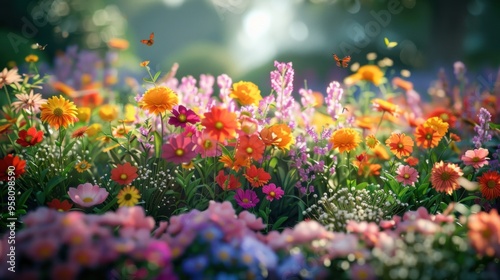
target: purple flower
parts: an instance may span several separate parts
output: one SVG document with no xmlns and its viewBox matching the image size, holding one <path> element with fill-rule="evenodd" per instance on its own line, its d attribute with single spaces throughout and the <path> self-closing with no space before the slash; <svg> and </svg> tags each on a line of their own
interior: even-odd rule
<svg viewBox="0 0 500 280">
<path fill-rule="evenodd" d="M 256 194 L 253 190 L 247 190 L 237 189 L 234 197 L 239 206 L 240 206 L 245 209 L 255 207 L 260 200 L 258 198 Z"/>
<path fill-rule="evenodd" d="M 483 143 L 488 141 L 491 140 L 492 136 L 490 132 L 489 131 L 489 123 L 491 120 L 491 115 L 485 108 L 481 108 L 478 115 L 479 119 L 479 124 L 474 127 L 474 131 L 478 134 L 477 135 L 473 137 L 473 142 L 476 148 L 480 148 L 483 144 Z"/>
<path fill-rule="evenodd" d="M 228 102 L 228 97 L 231 91 L 232 81 L 232 80 L 227 74 L 223 74 L 217 77 L 217 82 L 220 89 L 219 97 L 222 103 L 226 103 L 227 100 Z"/>
<path fill-rule="evenodd" d="M 456 77 L 456 79 L 460 81 L 461 80 L 463 79 L 466 71 L 466 68 L 463 62 L 459 61 L 458 61 L 453 64 L 454 69 L 454 73 Z"/>
<path fill-rule="evenodd" d="M 329 84 L 329 85 L 327 89 L 327 97 L 325 101 L 327 106 L 327 111 L 330 116 L 335 120 L 337 120 L 340 113 L 341 115 L 343 108 L 343 107 L 340 102 L 341 98 L 342 100 L 343 90 L 338 82 L 334 81 Z"/>
<path fill-rule="evenodd" d="M 295 101 L 292 95 L 293 88 L 294 70 L 291 62 L 287 63 L 281 63 L 275 60 L 274 65 L 277 69 L 270 73 L 271 85 L 272 89 L 277 92 L 276 105 L 276 109 L 275 116 L 284 121 L 290 121 L 293 112 L 292 108 L 295 107 Z"/>
<path fill-rule="evenodd" d="M 187 122 L 188 123 L 194 124 L 200 121 L 200 119 L 196 113 L 190 109 L 188 109 L 182 105 L 177 106 L 179 107 L 173 109 L 172 112 L 173 115 L 170 117 L 168 123 L 177 127 L 185 127 Z"/>
</svg>

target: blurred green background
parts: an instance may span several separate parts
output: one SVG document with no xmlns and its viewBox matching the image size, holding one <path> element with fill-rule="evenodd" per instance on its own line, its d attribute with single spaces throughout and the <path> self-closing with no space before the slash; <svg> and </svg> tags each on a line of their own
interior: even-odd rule
<svg viewBox="0 0 500 280">
<path fill-rule="evenodd" d="M 273 60 L 292 61 L 296 70 L 296 86 L 301 86 L 306 78 L 311 89 L 324 90 L 329 81 L 341 79 L 350 74 L 349 70 L 336 67 L 331 55 L 336 52 L 340 57 L 351 54 L 352 62 L 367 63 L 366 54 L 376 52 L 379 60 L 387 56 L 394 61 L 394 70 L 407 69 L 411 71 L 417 89 L 425 90 L 440 67 L 451 69 L 454 62 L 460 60 L 465 63 L 469 71 L 483 73 L 495 71 L 500 62 L 500 40 L 497 17 L 500 13 L 500 1 L 496 0 L 257 0 L 147 0 L 143 1 L 123 0 L 46 0 L 38 1 L 19 0 L 3 2 L 0 12 L 0 68 L 12 61 L 22 64 L 27 54 L 36 53 L 42 61 L 51 64 L 56 54 L 73 45 L 103 53 L 108 49 L 106 42 L 114 37 L 127 39 L 131 46 L 120 55 L 119 67 L 129 68 L 133 75 L 144 76 L 138 62 L 149 59 L 152 70 L 168 71 L 174 61 L 180 64 L 178 77 L 190 74 L 197 78 L 202 72 L 217 76 L 225 72 L 236 80 L 250 80 L 269 88 L 269 71 L 273 69 Z M 150 32 L 155 32 L 155 44 L 149 47 L 140 43 L 140 39 L 148 39 Z M 384 42 L 384 37 L 399 43 L 397 47 L 388 50 Z M 33 43 L 48 44 L 44 51 L 30 49 Z"/>
</svg>

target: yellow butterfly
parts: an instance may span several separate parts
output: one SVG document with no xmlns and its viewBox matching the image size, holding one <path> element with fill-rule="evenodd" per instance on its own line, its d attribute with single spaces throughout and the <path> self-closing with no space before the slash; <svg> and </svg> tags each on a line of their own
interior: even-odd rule
<svg viewBox="0 0 500 280">
<path fill-rule="evenodd" d="M 396 42 L 390 42 L 388 38 L 386 36 L 384 39 L 385 45 L 386 43 L 387 48 L 391 49 L 397 46 L 399 44 Z"/>
</svg>

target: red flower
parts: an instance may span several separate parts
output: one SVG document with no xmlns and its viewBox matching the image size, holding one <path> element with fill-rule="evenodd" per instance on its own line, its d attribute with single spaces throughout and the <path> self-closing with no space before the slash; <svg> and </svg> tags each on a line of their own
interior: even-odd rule
<svg viewBox="0 0 500 280">
<path fill-rule="evenodd" d="M 489 200 L 495 199 L 499 197 L 500 197 L 500 173 L 496 171 L 492 170 L 491 170 L 484 173 L 478 178 L 478 182 L 480 186 L 480 190 L 483 196 L 484 197 Z"/>
<path fill-rule="evenodd" d="M 35 145 L 41 142 L 43 138 L 43 131 L 37 131 L 35 127 L 32 127 L 27 130 L 20 130 L 18 134 L 19 139 L 16 140 L 16 143 L 24 147 L 34 146 Z"/>
<path fill-rule="evenodd" d="M 227 176 L 225 175 L 223 170 L 220 170 L 218 174 L 215 179 L 218 185 L 224 190 L 235 190 L 239 188 L 240 188 L 241 184 L 237 178 L 233 175 L 231 174 Z"/>
<path fill-rule="evenodd" d="M 267 183 L 271 178 L 270 174 L 266 172 L 263 168 L 258 168 L 254 165 L 253 165 L 246 169 L 246 174 L 244 174 L 245 178 L 249 181 L 252 187 L 260 187 Z"/>
<path fill-rule="evenodd" d="M 46 204 L 50 207 L 49 208 L 57 210 L 61 212 L 65 212 L 70 210 L 73 206 L 74 205 L 67 200 L 60 201 L 59 199 L 54 199 Z"/>
<path fill-rule="evenodd" d="M 122 165 L 119 165 L 111 171 L 111 179 L 121 185 L 129 185 L 134 179 L 138 177 L 137 173 L 137 167 L 132 166 L 129 162 L 126 163 Z"/>
<path fill-rule="evenodd" d="M 21 160 L 18 156 L 15 156 L 11 154 L 8 155 L 2 159 L 0 159 L 0 181 L 8 181 L 13 176 L 16 178 L 20 177 L 21 175 L 25 173 L 26 162 L 25 160 Z"/>
</svg>

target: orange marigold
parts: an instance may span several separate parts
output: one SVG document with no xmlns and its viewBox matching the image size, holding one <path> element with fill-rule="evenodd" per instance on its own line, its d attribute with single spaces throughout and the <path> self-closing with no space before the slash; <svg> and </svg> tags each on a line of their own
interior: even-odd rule
<svg viewBox="0 0 500 280">
<path fill-rule="evenodd" d="M 57 130 L 61 127 L 65 128 L 78 120 L 77 116 L 78 112 L 77 108 L 73 102 L 67 100 L 62 96 L 54 96 L 49 98 L 46 103 L 41 105 L 41 120 L 48 123 L 52 127 Z"/>
<path fill-rule="evenodd" d="M 401 111 L 398 105 L 396 105 L 388 101 L 383 100 L 378 98 L 372 100 L 372 104 L 374 109 L 381 112 L 386 112 L 391 115 L 398 116 L 401 112 Z"/>
<path fill-rule="evenodd" d="M 178 97 L 176 93 L 171 89 L 167 87 L 163 86 L 159 86 L 157 87 L 151 88 L 147 90 L 139 103 L 140 107 L 148 111 L 153 114 L 158 115 L 167 111 L 172 110 L 174 106 L 178 104 Z"/>
<path fill-rule="evenodd" d="M 259 102 L 262 98 L 260 90 L 259 91 L 258 86 L 251 82 L 241 81 L 240 82 L 233 84 L 233 88 L 229 96 L 237 100 L 240 104 L 245 106 L 249 105 L 253 105 L 258 106 Z"/>
<path fill-rule="evenodd" d="M 358 132 L 351 128 L 342 128 L 335 131 L 329 140 L 329 142 L 333 144 L 332 149 L 338 148 L 340 153 L 347 152 L 351 151 L 357 148 L 359 144 L 362 140 Z"/>
<path fill-rule="evenodd" d="M 295 142 L 292 134 L 291 129 L 287 124 L 274 124 L 261 130 L 260 135 L 262 139 L 267 146 L 273 145 L 282 150 L 289 150 L 291 145 Z"/>
<path fill-rule="evenodd" d="M 400 158 L 409 156 L 412 152 L 413 151 L 414 141 L 408 136 L 403 133 L 392 133 L 390 137 L 387 139 L 385 143 L 396 156 L 396 157 Z"/>
<path fill-rule="evenodd" d="M 449 124 L 448 123 L 443 121 L 440 117 L 431 117 L 426 120 L 423 125 L 425 127 L 429 127 L 435 130 L 440 136 L 444 136 L 448 130 L 449 126 Z"/>
</svg>

